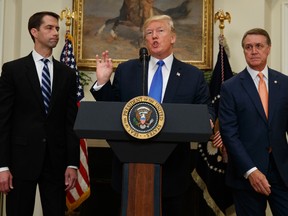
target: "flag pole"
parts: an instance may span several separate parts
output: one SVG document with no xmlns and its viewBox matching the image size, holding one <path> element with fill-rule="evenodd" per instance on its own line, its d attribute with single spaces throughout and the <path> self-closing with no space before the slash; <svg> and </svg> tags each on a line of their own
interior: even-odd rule
<svg viewBox="0 0 288 216">
<path fill-rule="evenodd" d="M 228 59 L 229 55 L 229 50 L 224 35 L 225 21 L 231 22 L 231 17 L 230 13 L 219 10 L 214 14 L 214 22 L 219 21 L 220 34 L 218 38 L 219 42 L 219 50 L 216 63 L 211 76 L 209 87 L 212 103 L 215 109 L 216 116 L 217 115 L 213 130 L 213 134 L 207 143 L 199 143 L 198 146 L 199 159 L 195 168 L 192 173 L 192 177 L 197 184 L 203 191 L 203 196 L 208 206 L 214 211 L 215 215 L 222 216 L 226 215 L 226 209 L 233 205 L 232 199 L 232 195 L 229 189 L 225 184 L 225 175 L 228 158 L 226 150 L 222 140 L 221 135 L 219 130 L 218 109 L 220 97 L 220 91 L 222 83 L 233 76 L 233 73 Z"/>
<path fill-rule="evenodd" d="M 79 147 L 80 149 L 80 163 L 77 171 L 78 175 L 78 179 L 77 180 L 74 188 L 66 192 L 66 197 L 67 215 L 74 215 L 73 213 L 90 195 L 90 180 L 89 176 L 88 155 L 88 151 L 86 139 L 80 139 Z M 84 99 L 84 91 L 83 86 L 80 81 L 80 72 L 78 71 L 76 61 L 73 50 L 73 41 L 74 43 L 73 37 L 70 33 L 70 29 L 72 21 L 72 19 L 76 19 L 76 14 L 73 10 L 72 13 L 66 6 L 66 9 L 62 10 L 60 16 L 60 20 L 66 19 L 65 25 L 66 25 L 65 43 L 60 57 L 60 61 L 64 63 L 73 70 L 75 71 L 76 75 L 76 80 L 75 80 L 77 87 L 77 106 L 79 106 L 81 101 Z"/>
<path fill-rule="evenodd" d="M 71 23 L 72 19 L 76 19 L 76 15 L 75 11 L 70 12 L 72 11 L 70 9 L 66 7 L 66 8 L 61 11 L 60 16 L 60 20 L 63 21 L 61 20 L 66 19 L 65 26 L 66 24 L 66 33 L 69 32 L 70 32 Z"/>
<path fill-rule="evenodd" d="M 226 51 L 227 56 L 229 57 L 230 55 L 229 49 L 226 42 L 224 35 L 224 31 L 225 25 L 224 23 L 226 19 L 230 24 L 231 22 L 231 16 L 229 12 L 225 12 L 221 9 L 220 9 L 215 13 L 214 18 L 214 19 L 215 24 L 218 20 L 219 22 L 219 26 L 218 26 L 220 30 L 220 34 L 218 38 L 219 42 L 220 45 L 223 46 Z"/>
<path fill-rule="evenodd" d="M 219 25 L 220 33 L 220 35 L 224 35 L 224 32 L 223 34 L 225 26 L 224 24 L 225 20 L 228 20 L 229 24 L 231 21 L 231 16 L 229 12 L 223 13 L 225 12 L 221 9 L 217 11 L 214 16 L 215 23 L 216 23 L 218 19 L 220 23 Z"/>
<path fill-rule="evenodd" d="M 61 11 L 60 15 L 60 19 L 61 21 L 65 19 L 66 30 L 65 37 L 65 41 L 69 38 L 74 46 L 74 41 L 71 37 L 73 36 L 69 33 L 71 32 L 70 30 L 72 22 L 72 19 L 75 19 L 76 21 L 76 12 L 74 11 L 72 11 L 67 7 Z M 68 50 L 68 49 L 66 46 L 66 53 Z M 69 55 L 65 56 L 68 57 L 68 56 Z M 66 41 L 65 44 L 66 45 Z M 66 63 L 66 60 L 65 61 Z"/>
</svg>

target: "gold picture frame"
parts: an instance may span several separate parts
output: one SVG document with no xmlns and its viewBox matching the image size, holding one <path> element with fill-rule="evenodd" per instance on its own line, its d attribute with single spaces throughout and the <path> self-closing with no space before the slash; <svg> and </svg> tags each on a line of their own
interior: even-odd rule
<svg viewBox="0 0 288 216">
<path fill-rule="evenodd" d="M 101 55 L 104 50 L 109 50 L 110 56 L 113 60 L 113 66 L 116 67 L 120 63 L 130 59 L 138 57 L 138 50 L 144 45 L 140 42 L 142 35 L 140 31 L 140 27 L 133 23 L 137 18 L 131 18 L 129 21 L 125 13 L 125 20 L 120 20 L 119 24 L 112 35 L 112 27 L 119 16 L 123 15 L 123 1 L 107 0 L 74 0 L 73 5 L 73 9 L 76 13 L 76 18 L 73 19 L 72 30 L 74 38 L 74 50 L 78 68 L 84 70 L 95 70 L 96 63 L 95 58 L 96 53 Z M 177 39 L 174 48 L 174 55 L 179 59 L 183 61 L 194 65 L 201 69 L 206 70 L 212 69 L 213 41 L 213 0 L 155 0 L 153 4 L 153 12 L 159 14 L 168 14 L 173 18 L 177 35 Z M 105 22 L 111 22 L 107 25 L 104 25 Z M 149 0 L 150 3 L 154 1 Z"/>
<path fill-rule="evenodd" d="M 2 193 L 0 191 L 0 216 L 2 216 L 4 212 L 3 211 L 3 200 L 4 198 Z"/>
</svg>

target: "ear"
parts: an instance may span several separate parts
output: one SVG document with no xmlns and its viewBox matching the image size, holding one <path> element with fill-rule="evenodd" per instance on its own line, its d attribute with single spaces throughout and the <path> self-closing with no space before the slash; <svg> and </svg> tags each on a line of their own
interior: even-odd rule
<svg viewBox="0 0 288 216">
<path fill-rule="evenodd" d="M 175 44 L 176 40 L 176 34 L 172 34 L 171 37 L 171 44 Z"/>
<path fill-rule="evenodd" d="M 268 56 L 270 54 L 271 48 L 271 44 L 268 48 Z"/>
<path fill-rule="evenodd" d="M 36 28 L 32 28 L 30 31 L 34 38 L 36 38 L 38 34 L 38 30 Z"/>
</svg>

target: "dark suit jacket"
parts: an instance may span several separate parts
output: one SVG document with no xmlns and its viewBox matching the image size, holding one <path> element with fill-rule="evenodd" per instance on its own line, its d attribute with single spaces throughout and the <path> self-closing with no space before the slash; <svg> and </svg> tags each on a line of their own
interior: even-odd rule
<svg viewBox="0 0 288 216">
<path fill-rule="evenodd" d="M 210 102 L 209 90 L 202 71 L 191 65 L 181 62 L 174 58 L 166 90 L 163 101 L 163 103 L 174 103 L 197 104 L 208 104 L 212 119 L 214 118 L 214 112 Z M 131 99 L 137 96 L 143 95 L 143 78 L 142 65 L 139 60 L 130 60 L 119 65 L 116 70 L 113 85 L 109 82 L 104 85 L 100 90 L 96 92 L 91 88 L 91 91 L 96 100 L 104 100 L 128 102 Z M 190 143 L 180 143 L 175 149 L 163 166 L 163 192 L 164 196 L 174 196 L 184 192 L 188 187 L 191 181 L 190 154 Z M 116 175 L 114 187 L 120 191 L 121 189 L 121 179 L 119 179 L 120 172 Z M 147 96 L 147 81 L 145 84 L 146 94 Z M 119 165 L 117 170 L 120 170 Z"/>
<path fill-rule="evenodd" d="M 228 152 L 227 184 L 232 187 L 240 189 L 252 189 L 248 180 L 243 177 L 245 172 L 254 167 L 256 167 L 266 175 L 268 170 L 269 156 L 268 148 L 272 146 L 272 153 L 281 176 L 284 181 L 286 186 L 288 186 L 288 146 L 286 138 L 288 114 L 288 77 L 281 73 L 271 69 L 268 70 L 269 90 L 269 108 L 268 121 L 266 118 L 258 92 L 250 75 L 245 68 L 242 72 L 226 81 L 222 86 L 219 113 L 220 126 L 221 134 L 224 144 L 227 148 Z"/>
<path fill-rule="evenodd" d="M 0 167 L 9 167 L 13 176 L 18 178 L 35 179 L 39 176 L 42 170 L 45 157 L 55 178 L 63 178 L 65 170 L 68 165 L 79 166 L 79 140 L 73 130 L 74 121 L 77 113 L 76 94 L 76 80 L 75 73 L 69 68 L 60 62 L 53 60 L 54 73 L 52 91 L 51 102 L 48 115 L 45 114 L 43 101 L 40 84 L 32 54 L 23 58 L 10 62 L 4 64 L 2 70 L 0 81 Z"/>
</svg>

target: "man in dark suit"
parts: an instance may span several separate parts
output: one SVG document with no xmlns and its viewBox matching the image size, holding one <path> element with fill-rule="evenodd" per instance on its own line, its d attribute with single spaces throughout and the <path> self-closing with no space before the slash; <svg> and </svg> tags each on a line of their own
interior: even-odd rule
<svg viewBox="0 0 288 216">
<path fill-rule="evenodd" d="M 228 162 L 226 183 L 233 189 L 234 201 L 237 215 L 250 215 L 256 216 L 265 215 L 265 211 L 268 201 L 270 205 L 273 215 L 288 215 L 288 145 L 286 137 L 286 133 L 288 128 L 288 77 L 281 73 L 272 69 L 267 66 L 267 60 L 271 47 L 271 41 L 267 32 L 262 29 L 257 28 L 247 31 L 244 35 L 242 41 L 242 45 L 247 65 L 245 69 L 237 75 L 225 82 L 222 86 L 219 113 L 220 126 L 223 142 L 227 149 L 228 153 Z M 264 76 L 264 89 L 268 94 L 265 100 L 261 98 L 262 93 L 261 86 L 261 76 Z"/>
<path fill-rule="evenodd" d="M 173 54 L 173 46 L 176 40 L 176 35 L 172 19 L 168 16 L 164 15 L 150 17 L 144 24 L 143 33 L 147 48 L 150 54 L 147 71 L 148 77 L 145 87 L 145 91 L 149 92 L 153 76 L 157 68 L 157 60 L 164 60 L 164 65 L 162 66 L 163 82 L 161 103 L 208 104 L 212 120 L 214 117 L 214 111 L 211 105 L 208 86 L 204 78 L 203 72 L 191 65 L 182 62 L 176 59 Z M 113 84 L 111 84 L 110 79 L 113 67 L 107 51 L 102 53 L 102 58 L 96 57 L 97 68 L 96 73 L 97 79 L 96 83 L 92 86 L 91 91 L 96 100 L 104 100 L 128 102 L 131 99 L 137 96 L 143 95 L 143 74 L 142 63 L 138 59 L 130 60 L 118 66 L 115 73 Z M 190 186 L 191 186 L 190 147 L 190 143 L 180 143 L 169 157 L 163 166 L 163 216 L 188 215 L 192 215 L 187 210 L 191 205 L 185 197 Z M 113 186 L 117 191 L 121 192 L 121 164 L 116 157 L 112 174 L 112 180 Z"/>
<path fill-rule="evenodd" d="M 3 64 L 0 81 L 0 192 L 6 194 L 6 204 L 7 216 L 33 216 L 36 187 L 38 183 L 44 216 L 63 216 L 65 212 L 65 191 L 74 187 L 77 176 L 77 168 L 79 164 L 79 140 L 73 130 L 73 126 L 77 113 L 76 88 L 76 74 L 63 64 L 55 60 L 52 55 L 52 49 L 57 45 L 59 38 L 59 16 L 52 12 L 39 12 L 30 17 L 28 25 L 29 32 L 34 42 L 34 49 L 28 56 Z M 51 96 L 50 101 L 45 101 L 49 106 L 45 107 L 41 90 L 45 86 L 41 82 L 44 65 L 43 58 L 49 60 L 47 64 L 50 76 Z"/>
</svg>

